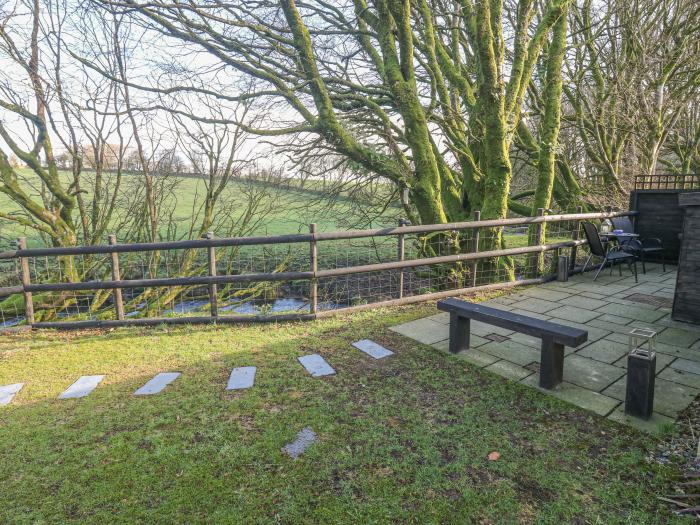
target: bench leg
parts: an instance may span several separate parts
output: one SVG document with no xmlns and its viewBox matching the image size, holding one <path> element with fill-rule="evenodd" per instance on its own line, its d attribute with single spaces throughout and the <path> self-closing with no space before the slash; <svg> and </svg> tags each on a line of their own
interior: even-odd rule
<svg viewBox="0 0 700 525">
<path fill-rule="evenodd" d="M 450 353 L 456 353 L 469 348 L 470 338 L 470 319 L 459 316 L 456 312 L 450 312 L 449 349 Z"/>
<path fill-rule="evenodd" d="M 552 389 L 562 382 L 563 378 L 564 346 L 555 342 L 550 338 L 543 338 L 541 350 L 540 377 L 539 386 L 546 389 Z"/>
</svg>

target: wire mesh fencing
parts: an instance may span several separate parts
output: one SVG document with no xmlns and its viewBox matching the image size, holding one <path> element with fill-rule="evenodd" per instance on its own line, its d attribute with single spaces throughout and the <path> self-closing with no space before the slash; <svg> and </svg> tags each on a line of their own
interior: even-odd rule
<svg viewBox="0 0 700 525">
<path fill-rule="evenodd" d="M 572 269 L 587 257 L 580 231 L 581 220 L 597 220 L 630 213 L 605 213 L 560 215 L 435 225 L 407 226 L 361 231 L 316 233 L 312 224 L 311 233 L 252 238 L 206 239 L 168 243 L 116 244 L 67 248 L 22 249 L 0 252 L 0 320 L 5 326 L 24 323 L 41 327 L 71 327 L 170 322 L 234 322 L 250 320 L 302 319 L 379 304 L 396 304 L 462 293 L 472 288 L 527 283 L 555 274 L 558 257 L 564 253 L 571 257 Z"/>
</svg>

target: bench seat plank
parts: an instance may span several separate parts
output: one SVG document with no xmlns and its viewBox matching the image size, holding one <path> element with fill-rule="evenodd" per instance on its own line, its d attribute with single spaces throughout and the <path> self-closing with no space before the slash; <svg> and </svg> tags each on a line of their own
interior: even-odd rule
<svg viewBox="0 0 700 525">
<path fill-rule="evenodd" d="M 451 298 L 439 301 L 437 305 L 439 310 L 461 314 L 468 318 L 533 336 L 542 338 L 550 337 L 557 343 L 572 347 L 575 347 L 588 340 L 588 333 L 584 330 L 526 316 L 494 308 L 480 304 L 475 304 Z"/>
<path fill-rule="evenodd" d="M 452 298 L 437 302 L 438 309 L 450 313 L 450 336 L 449 349 L 453 354 L 469 348 L 470 330 L 470 321 L 473 319 L 481 322 L 537 337 L 542 340 L 540 366 L 540 378 L 539 383 L 542 388 L 552 389 L 562 382 L 563 378 L 564 346 L 577 346 L 588 340 L 588 332 L 580 329 L 478 304 L 471 303 Z"/>
</svg>

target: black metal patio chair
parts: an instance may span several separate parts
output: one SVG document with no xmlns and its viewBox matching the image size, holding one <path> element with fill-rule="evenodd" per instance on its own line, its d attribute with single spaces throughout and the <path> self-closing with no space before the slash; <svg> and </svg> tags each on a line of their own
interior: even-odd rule
<svg viewBox="0 0 700 525">
<path fill-rule="evenodd" d="M 663 270 L 665 273 L 665 264 L 666 260 L 664 247 L 660 238 L 645 238 L 643 239 L 631 239 L 619 243 L 622 249 L 631 253 L 638 257 L 642 264 L 643 273 L 646 274 L 645 259 L 648 254 L 655 254 L 661 257 Z M 629 217 L 617 217 L 611 219 L 614 229 L 621 230 L 625 233 L 635 233 L 633 224 Z"/>
<path fill-rule="evenodd" d="M 635 282 L 638 282 L 636 262 L 637 258 L 633 253 L 626 252 L 621 249 L 613 249 L 610 245 L 606 248 L 601 240 L 596 227 L 593 223 L 587 222 L 582 223 L 589 247 L 592 256 L 596 256 L 602 258 L 603 260 L 595 275 L 593 280 L 595 281 L 602 270 L 608 262 L 611 264 L 611 275 L 615 263 L 627 263 L 630 270 L 635 275 Z M 620 277 L 622 274 L 622 267 L 619 266 Z"/>
</svg>

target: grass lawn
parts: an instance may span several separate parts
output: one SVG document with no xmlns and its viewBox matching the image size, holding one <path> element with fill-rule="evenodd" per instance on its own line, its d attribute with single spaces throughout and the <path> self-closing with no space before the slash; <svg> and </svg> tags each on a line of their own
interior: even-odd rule
<svg viewBox="0 0 700 525">
<path fill-rule="evenodd" d="M 646 449 L 656 445 L 653 439 L 522 386 L 473 368 L 462 360 L 402 338 L 386 327 L 434 312 L 434 304 L 374 311 L 310 323 L 270 325 L 136 329 L 75 333 L 38 332 L 4 336 L 0 340 L 0 385 L 18 382 L 28 383 L 11 405 L 0 408 L 0 523 L 285 523 L 289 524 L 452 523 L 680 523 L 655 496 L 667 489 L 676 467 L 646 463 Z M 80 375 L 107 374 L 102 384 L 85 399 L 58 401 L 56 397 Z M 181 370 L 182 376 L 157 396 L 135 398 L 130 394 L 156 373 Z M 258 365 L 255 387 L 231 394 L 223 391 L 232 366 Z M 296 361 L 298 355 L 320 352 L 337 371 L 335 376 L 312 379 Z M 279 450 L 307 425 L 321 438 L 295 461 Z M 366 336 L 394 350 L 396 355 L 376 362 L 349 345 Z M 496 462 L 486 458 L 493 450 L 502 454 Z"/>
</svg>

